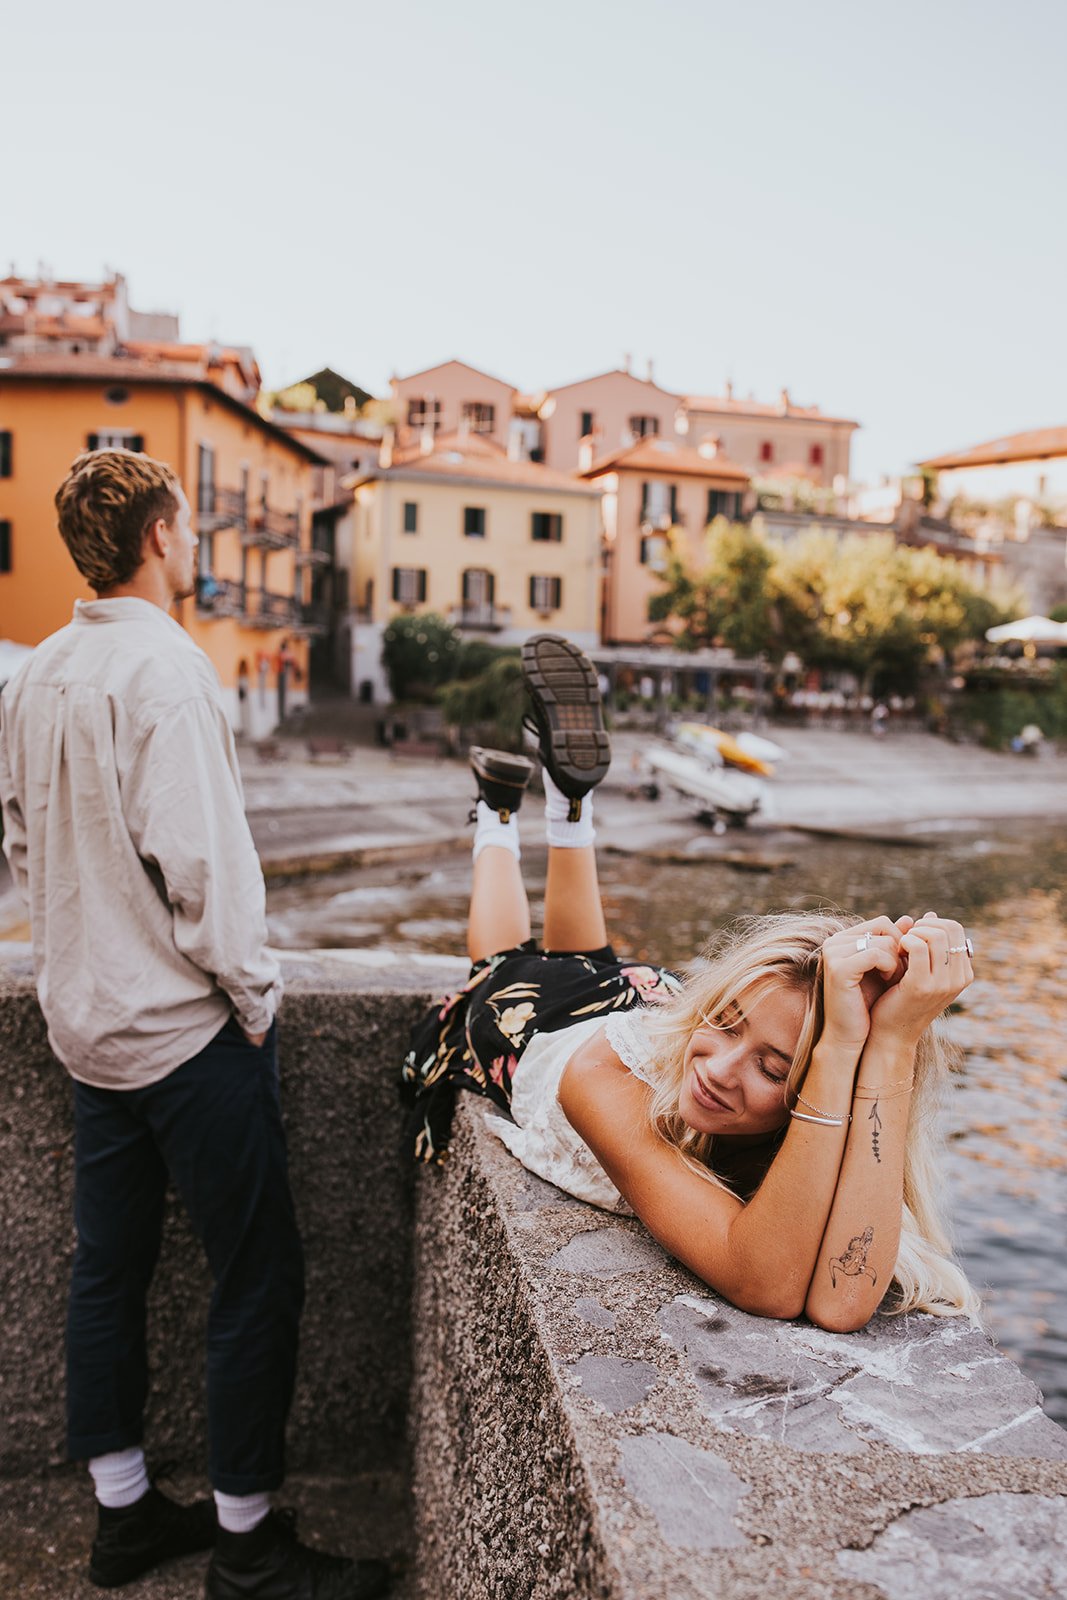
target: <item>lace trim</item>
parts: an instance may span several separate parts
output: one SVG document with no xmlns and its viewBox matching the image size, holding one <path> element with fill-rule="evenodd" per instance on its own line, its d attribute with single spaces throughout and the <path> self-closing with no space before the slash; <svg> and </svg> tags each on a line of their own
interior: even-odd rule
<svg viewBox="0 0 1067 1600">
<path fill-rule="evenodd" d="M 655 1063 L 644 1034 L 639 1015 L 616 1015 L 608 1019 L 605 1028 L 605 1037 L 620 1059 L 633 1074 L 648 1085 L 654 1086 L 653 1070 Z"/>
</svg>

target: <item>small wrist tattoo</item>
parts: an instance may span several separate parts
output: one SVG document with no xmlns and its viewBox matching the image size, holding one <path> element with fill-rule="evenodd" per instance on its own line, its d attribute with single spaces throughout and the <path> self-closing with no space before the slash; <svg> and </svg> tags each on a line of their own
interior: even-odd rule
<svg viewBox="0 0 1067 1600">
<path fill-rule="evenodd" d="M 878 1100 L 873 1102 L 871 1111 L 867 1119 L 872 1122 L 872 1148 L 876 1162 L 881 1163 L 880 1148 L 879 1142 L 882 1125 L 878 1107 Z"/>
</svg>

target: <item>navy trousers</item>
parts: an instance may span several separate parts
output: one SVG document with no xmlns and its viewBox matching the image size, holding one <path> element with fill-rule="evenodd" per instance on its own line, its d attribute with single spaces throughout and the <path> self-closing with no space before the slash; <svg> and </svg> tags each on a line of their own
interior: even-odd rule
<svg viewBox="0 0 1067 1600">
<path fill-rule="evenodd" d="M 220 1491 L 237 1495 L 276 1489 L 284 1478 L 284 1430 L 293 1388 L 304 1286 L 302 1250 L 288 1180 L 286 1145 L 279 1105 L 275 1028 L 260 1049 L 251 1045 L 232 1021 L 201 1052 L 160 1081 L 142 1089 L 115 1091 L 74 1083 L 76 1237 L 67 1328 L 68 1444 L 71 1459 L 85 1459 L 141 1443 L 147 1386 L 146 1295 L 159 1252 L 165 1190 L 171 1179 L 203 1244 L 214 1281 L 207 1333 L 207 1376 L 211 1482 Z"/>
</svg>

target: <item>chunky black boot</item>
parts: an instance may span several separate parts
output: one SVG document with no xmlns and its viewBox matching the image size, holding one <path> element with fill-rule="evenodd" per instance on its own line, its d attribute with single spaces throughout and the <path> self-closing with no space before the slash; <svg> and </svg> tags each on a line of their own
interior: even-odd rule
<svg viewBox="0 0 1067 1600">
<path fill-rule="evenodd" d="M 187 1506 L 171 1500 L 153 1485 L 139 1500 L 129 1507 L 117 1509 L 98 1506 L 98 1528 L 90 1555 L 89 1578 L 96 1586 L 108 1588 L 124 1585 L 168 1560 L 209 1549 L 215 1541 L 217 1525 L 213 1499 L 201 1499 Z"/>
<path fill-rule="evenodd" d="M 611 762 L 610 738 L 605 728 L 597 676 L 591 662 L 578 647 L 559 634 L 531 635 L 522 646 L 521 663 L 532 712 L 532 730 L 537 736 L 542 764 L 560 791 L 571 801 L 570 821 L 579 820 L 582 798 L 605 777 Z"/>
<path fill-rule="evenodd" d="M 470 751 L 470 763 L 478 784 L 478 797 L 492 809 L 497 811 L 501 821 L 506 823 L 520 807 L 523 795 L 534 769 L 533 762 L 521 755 L 480 747 L 472 747 Z"/>
<path fill-rule="evenodd" d="M 206 1600 L 371 1600 L 387 1592 L 390 1580 L 387 1565 L 376 1560 L 354 1560 L 321 1552 L 302 1544 L 296 1536 L 296 1513 L 290 1510 L 273 1511 L 250 1532 L 237 1534 L 219 1528 L 215 1551 L 208 1568 L 205 1586 Z"/>
</svg>

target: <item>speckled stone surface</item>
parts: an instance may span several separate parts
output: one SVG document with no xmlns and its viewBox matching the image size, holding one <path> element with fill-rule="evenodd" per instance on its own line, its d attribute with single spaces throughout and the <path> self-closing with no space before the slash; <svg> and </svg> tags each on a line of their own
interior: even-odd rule
<svg viewBox="0 0 1067 1600">
<path fill-rule="evenodd" d="M 802 1322 L 782 1324 L 737 1312 L 667 1257 L 636 1222 L 586 1208 L 527 1176 L 485 1127 L 478 1103 L 465 1101 L 448 1165 L 419 1179 L 413 1428 L 418 1594 L 470 1600 L 611 1596 L 615 1600 L 897 1600 L 897 1595 L 1052 1596 L 1067 1594 L 1067 1435 L 1044 1416 L 1034 1386 L 969 1325 L 925 1316 L 877 1320 L 859 1335 L 831 1335 Z"/>
<path fill-rule="evenodd" d="M 403 1152 L 397 1073 L 408 1028 L 443 975 L 426 967 L 384 988 L 380 974 L 325 960 L 286 964 L 287 993 L 280 1020 L 280 1065 L 294 1195 L 307 1250 L 308 1296 L 302 1324 L 299 1373 L 289 1432 L 291 1467 L 318 1471 L 398 1468 L 403 1464 L 410 1357 L 413 1167 Z M 48 1050 L 25 951 L 0 947 L 0 1295 L 4 1318 L 4 1358 L 0 1366 L 0 1474 L 35 1472 L 63 1461 L 63 1332 L 73 1228 L 71 1218 L 72 1138 L 69 1079 Z M 202 1338 L 210 1283 L 198 1244 L 172 1200 L 150 1305 L 151 1385 L 146 1437 L 152 1455 L 198 1471 L 206 1459 Z"/>
</svg>

